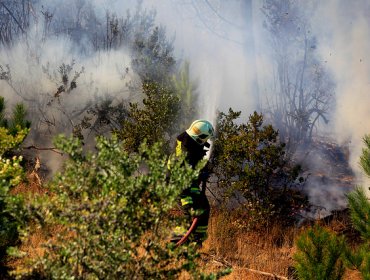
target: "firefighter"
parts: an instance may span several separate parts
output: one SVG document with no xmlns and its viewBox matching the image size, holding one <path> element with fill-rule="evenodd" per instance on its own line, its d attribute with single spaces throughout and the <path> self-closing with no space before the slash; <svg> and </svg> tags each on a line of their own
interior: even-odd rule
<svg viewBox="0 0 370 280">
<path fill-rule="evenodd" d="M 187 217 L 189 220 L 189 228 L 185 229 L 178 227 L 175 229 L 171 241 L 176 243 L 177 245 L 181 245 L 187 241 L 196 242 L 200 248 L 202 243 L 207 238 L 207 232 L 208 222 L 210 211 L 210 206 L 205 193 L 206 189 L 206 181 L 208 178 L 207 166 L 201 170 L 199 178 L 193 181 L 190 187 L 181 192 L 179 204 L 182 211 Z M 186 131 L 177 136 L 176 156 L 180 156 L 182 153 L 186 153 L 185 160 L 193 169 L 204 158 L 210 146 L 208 140 L 214 136 L 214 129 L 211 123 L 206 120 L 195 120 Z"/>
</svg>

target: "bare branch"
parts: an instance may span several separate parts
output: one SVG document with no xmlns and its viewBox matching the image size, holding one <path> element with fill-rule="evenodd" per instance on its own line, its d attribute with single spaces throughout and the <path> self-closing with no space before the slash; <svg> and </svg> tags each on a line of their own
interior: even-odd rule
<svg viewBox="0 0 370 280">
<path fill-rule="evenodd" d="M 38 150 L 51 151 L 56 153 L 62 156 L 63 156 L 63 153 L 59 151 L 55 148 L 51 147 L 51 148 L 38 147 L 34 145 L 32 145 L 25 147 L 21 147 L 21 149 L 26 150 L 34 149 Z"/>
</svg>

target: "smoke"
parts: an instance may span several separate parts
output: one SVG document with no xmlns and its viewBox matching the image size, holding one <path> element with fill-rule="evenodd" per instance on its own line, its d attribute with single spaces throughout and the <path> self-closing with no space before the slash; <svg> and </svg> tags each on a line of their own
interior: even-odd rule
<svg viewBox="0 0 370 280">
<path fill-rule="evenodd" d="M 241 9 L 240 1 L 229 1 L 225 3 L 221 1 L 212 1 L 211 6 L 199 1 L 192 2 L 167 0 L 162 1 L 148 0 L 143 4 L 156 9 L 158 21 L 165 26 L 170 34 L 175 34 L 175 50 L 180 58 L 190 61 L 190 72 L 193 80 L 198 82 L 198 88 L 200 95 L 200 118 L 207 119 L 214 122 L 217 110 L 226 111 L 230 107 L 248 114 L 255 108 L 255 102 L 252 91 L 253 77 L 253 68 L 252 59 L 248 54 L 248 47 L 245 42 L 245 36 L 251 31 L 246 28 L 244 21 L 246 12 Z M 213 9 L 217 10 L 222 16 L 216 13 Z"/>
<path fill-rule="evenodd" d="M 34 39 L 30 43 L 20 40 L 10 49 L 4 48 L 0 50 L 1 65 L 9 65 L 11 76 L 10 84 L 12 85 L 13 89 L 9 87 L 5 81 L 0 81 L 5 85 L 1 89 L 0 94 L 8 98 L 11 103 L 23 101 L 30 102 L 27 104 L 40 103 L 52 100 L 58 87 L 61 83 L 60 66 L 64 64 L 71 66 L 72 68 L 69 78 L 72 78 L 75 72 L 81 72 L 80 76 L 77 80 L 77 88 L 72 91 L 68 94 L 68 98 L 63 98 L 62 102 L 67 102 L 66 107 L 71 110 L 76 109 L 80 106 L 83 107 L 88 101 L 93 99 L 96 95 L 101 96 L 108 94 L 112 96 L 120 94 L 119 98 L 124 98 L 128 96 L 128 90 L 125 80 L 134 79 L 134 74 L 130 73 L 126 73 L 126 69 L 131 67 L 130 63 L 131 61 L 129 53 L 124 50 L 104 52 L 97 52 L 90 56 L 82 56 L 78 47 L 67 37 L 61 36 L 43 41 L 35 31 L 31 31 L 28 35 Z M 61 93 L 62 96 L 68 93 Z"/>
<path fill-rule="evenodd" d="M 353 2 L 332 0 L 330 1 L 321 1 L 319 6 L 316 11 L 315 22 L 315 31 L 318 35 L 319 47 L 322 57 L 325 62 L 334 75 L 337 87 L 336 96 L 336 108 L 333 113 L 333 117 L 335 126 L 333 131 L 340 143 L 347 143 L 350 148 L 350 162 L 351 166 L 356 173 L 358 183 L 364 185 L 366 190 L 370 184 L 369 180 L 364 177 L 359 164 L 359 159 L 363 146 L 362 138 L 366 134 L 370 133 L 370 112 L 369 108 L 370 100 L 370 58 L 369 54 L 370 44 L 370 25 L 368 12 L 370 7 L 369 1 L 357 1 Z"/>
<path fill-rule="evenodd" d="M 271 46 L 262 24 L 261 1 L 221 1 L 144 0 L 142 4 L 147 10 L 156 9 L 156 22 L 166 27 L 166 35 L 169 39 L 174 35 L 174 47 L 176 56 L 181 60 L 190 62 L 190 72 L 192 80 L 198 82 L 200 115 L 194 117 L 207 119 L 214 123 L 217 110 L 226 111 L 229 107 L 242 111 L 243 122 L 253 110 L 259 110 L 259 102 L 266 102 L 266 93 L 271 93 L 271 86 L 276 78 L 272 70 L 275 66 L 271 59 Z M 63 27 L 70 21 L 80 18 L 79 24 L 87 24 L 89 18 L 94 17 L 103 19 L 107 12 L 114 13 L 119 17 L 127 15 L 127 8 L 133 12 L 140 1 L 96 0 L 90 1 L 78 0 L 56 1 L 40 1 L 39 5 L 34 7 L 34 13 L 38 13 L 25 41 L 23 37 L 10 48 L 0 49 L 0 65 L 10 64 L 11 69 L 12 85 L 0 80 L 0 95 L 5 96 L 10 105 L 20 101 L 29 100 L 30 107 L 35 113 L 39 109 L 31 104 L 41 103 L 44 110 L 55 94 L 58 83 L 58 69 L 63 63 L 73 65 L 72 76 L 76 72 L 82 71 L 77 81 L 78 86 L 61 101 L 71 114 L 89 102 L 109 95 L 118 101 L 127 97 L 129 92 L 126 82 L 135 78 L 131 72 L 126 73 L 125 68 L 130 68 L 130 54 L 127 50 L 93 51 L 87 37 L 78 33 L 72 33 L 67 36 L 61 36 Z M 353 3 L 345 0 L 328 0 L 326 1 L 313 1 L 316 5 L 315 13 L 311 20 L 312 32 L 317 36 L 317 49 L 323 62 L 334 76 L 336 87 L 336 108 L 332 115 L 330 126 L 321 130 L 328 134 L 334 134 L 341 144 L 348 143 L 351 150 L 350 159 L 352 167 L 361 176 L 358 162 L 361 152 L 363 135 L 370 132 L 369 114 L 370 94 L 369 82 L 370 60 L 368 53 L 370 42 L 369 18 L 366 14 L 370 4 L 365 0 L 360 0 Z M 327 203 L 320 198 L 328 196 L 327 191 L 335 199 L 329 209 L 335 208 L 334 204 L 342 205 L 343 192 L 330 183 L 324 192 L 320 192 L 321 182 L 314 181 L 311 194 L 313 199 L 318 198 L 318 203 Z M 49 109 L 52 117 L 60 122 L 65 114 L 56 107 Z M 55 18 L 49 23 L 45 22 L 39 11 L 55 13 Z M 319 155 L 314 155 L 310 165 L 325 169 Z M 34 135 L 33 140 L 51 141 L 44 135 Z M 68 123 L 68 119 L 62 123 L 60 132 L 67 132 Z M 54 36 L 50 32 L 57 26 L 60 33 Z M 98 26 L 91 25 L 91 30 L 97 30 Z M 301 2 L 304 11 L 305 1 Z M 250 2 L 252 7 L 246 6 Z M 79 9 L 84 5 L 85 9 Z"/>
<path fill-rule="evenodd" d="M 79 45 L 68 36 L 61 34 L 45 37 L 45 27 L 43 22 L 35 21 L 29 30 L 26 37 L 22 37 L 14 41 L 12 47 L 1 47 L 0 52 L 0 63 L 3 67 L 3 71 L 8 71 L 6 67 L 8 64 L 10 73 L 8 80 L 0 80 L 0 95 L 5 97 L 7 104 L 7 110 L 9 114 L 15 103 L 22 102 L 26 105 L 32 125 L 30 133 L 23 146 L 33 145 L 44 148 L 51 147 L 54 136 L 61 133 L 70 134 L 74 126 L 82 119 L 74 116 L 83 115 L 88 104 L 108 97 L 118 102 L 128 97 L 129 93 L 127 82 L 137 78 L 133 72 L 125 69 L 131 69 L 131 57 L 126 49 L 95 52 L 88 52 L 82 38 Z M 62 160 L 61 155 L 38 150 L 35 155 L 41 158 L 42 164 L 52 170 L 57 170 Z M 76 80 L 77 87 L 69 92 L 62 92 L 57 96 L 58 88 L 62 83 L 62 75 L 60 71 L 63 65 L 70 68 L 68 75 L 69 83 L 78 72 L 79 76 Z"/>
</svg>

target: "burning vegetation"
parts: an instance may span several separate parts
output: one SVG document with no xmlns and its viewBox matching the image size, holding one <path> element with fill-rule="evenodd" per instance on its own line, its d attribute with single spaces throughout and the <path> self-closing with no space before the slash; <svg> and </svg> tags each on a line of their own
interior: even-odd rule
<svg viewBox="0 0 370 280">
<path fill-rule="evenodd" d="M 0 279 L 219 279 L 360 279 L 369 279 L 370 204 L 365 192 L 355 187 L 356 177 L 350 165 L 353 155 L 350 147 L 320 133 L 320 122 L 328 123 L 335 104 L 336 85 L 334 76 L 320 58 L 318 37 L 314 34 L 310 15 L 315 9 L 308 4 L 304 10 L 300 1 L 263 0 L 261 8 L 264 24 L 272 49 L 271 69 L 273 78 L 265 84 L 273 96 L 266 104 L 257 104 L 253 110 L 238 111 L 232 107 L 225 112 L 210 101 L 203 105 L 205 76 L 196 82 L 192 64 L 175 52 L 175 39 L 168 39 L 166 28 L 158 23 L 155 9 L 146 9 L 142 1 L 123 16 L 108 10 L 102 15 L 92 1 L 70 0 L 56 9 L 54 4 L 40 0 L 0 1 Z M 201 249 L 190 241 L 177 247 L 170 243 L 171 229 L 177 226 L 187 226 L 185 217 L 176 211 L 178 196 L 199 177 L 200 167 L 190 169 L 182 157 L 173 158 L 175 137 L 197 118 L 209 117 L 217 129 L 207 156 L 208 179 L 206 193 L 211 203 L 208 238 Z M 230 23 L 222 14 L 223 8 L 232 7 L 252 9 L 252 1 L 212 1 L 190 1 L 201 22 L 218 22 L 211 34 L 225 29 Z M 370 138 L 364 132 L 364 147 L 358 160 L 365 173 L 370 176 Z M 262 92 L 255 84 L 253 96 Z M 247 112 L 251 112 L 247 118 L 242 115 Z"/>
</svg>

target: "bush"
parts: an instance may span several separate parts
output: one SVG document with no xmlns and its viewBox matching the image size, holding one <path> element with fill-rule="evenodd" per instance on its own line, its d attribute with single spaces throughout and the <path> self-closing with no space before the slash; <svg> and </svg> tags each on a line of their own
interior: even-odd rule
<svg viewBox="0 0 370 280">
<path fill-rule="evenodd" d="M 347 247 L 346 254 L 346 260 L 349 267 L 359 270 L 363 279 L 370 280 L 370 204 L 369 199 L 366 195 L 364 189 L 360 187 L 348 194 L 349 207 L 354 228 L 359 232 L 363 240 L 363 243 L 359 245 L 357 249 L 353 250 Z M 370 135 L 365 135 L 363 139 L 365 146 L 362 151 L 362 154 L 360 158 L 360 164 L 366 175 L 370 177 Z"/>
<path fill-rule="evenodd" d="M 177 129 L 178 112 L 180 108 L 180 99 L 173 94 L 170 90 L 153 82 L 147 82 L 143 84 L 143 91 L 145 95 L 142 105 L 138 103 L 130 103 L 127 117 L 124 121 L 122 127 L 118 132 L 120 139 L 123 139 L 125 147 L 130 151 L 137 151 L 140 145 L 145 138 L 149 145 L 159 142 L 164 143 L 163 147 L 166 153 L 170 153 L 170 146 L 171 137 Z"/>
<path fill-rule="evenodd" d="M 338 279 L 342 279 L 344 272 L 344 266 L 341 257 L 345 247 L 344 237 L 338 237 L 322 227 L 316 226 L 299 236 L 296 243 L 298 252 L 293 256 L 296 262 L 295 266 L 297 273 L 299 279 L 305 279 L 309 280 L 314 279 L 321 280 Z"/>
<path fill-rule="evenodd" d="M 29 130 L 25 128 L 28 123 L 24 120 L 25 112 L 23 105 L 19 104 L 15 107 L 11 120 L 5 119 L 5 105 L 4 98 L 0 96 L 0 264 L 1 270 L 5 270 L 6 252 L 10 246 L 15 245 L 18 239 L 19 230 L 25 226 L 23 200 L 21 196 L 12 194 L 11 190 L 23 180 L 24 172 L 20 164 L 23 157 L 13 155 L 13 151 L 21 144 L 27 135 Z"/>
<path fill-rule="evenodd" d="M 358 188 L 354 191 L 348 194 L 348 196 L 351 218 L 354 228 L 359 231 L 361 238 L 362 236 L 363 242 L 356 249 L 352 249 L 347 246 L 345 253 L 345 259 L 348 266 L 352 269 L 356 269 L 362 274 L 362 279 L 369 280 L 370 278 L 370 238 L 369 240 L 370 232 L 370 203 L 363 189 Z"/>
<path fill-rule="evenodd" d="M 278 142 L 278 132 L 270 125 L 263 125 L 263 116 L 255 112 L 249 118 L 248 122 L 237 124 L 236 119 L 240 117 L 240 112 L 235 112 L 230 108 L 228 114 L 220 113 L 217 124 L 217 132 L 212 159 L 213 171 L 218 178 L 220 187 L 225 191 L 225 202 L 228 203 L 231 197 L 236 197 L 240 201 L 238 210 L 243 218 L 242 222 L 249 226 L 266 224 L 273 217 L 282 217 L 285 222 L 291 220 L 297 209 L 307 204 L 307 199 L 294 187 L 304 182 L 303 178 L 299 177 L 300 171 L 300 166 L 291 166 L 285 153 L 285 144 Z"/>
<path fill-rule="evenodd" d="M 124 148 L 124 144 L 118 141 L 116 137 L 109 139 L 98 137 L 96 145 L 97 153 L 83 154 L 80 140 L 58 137 L 54 144 L 70 156 L 62 173 L 58 174 L 49 186 L 49 195 L 40 197 L 28 206 L 36 222 L 45 231 L 58 227 L 58 234 L 45 243 L 45 252 L 39 259 L 29 260 L 33 263 L 31 268 L 19 267 L 12 273 L 20 278 L 35 275 L 40 278 L 53 279 L 175 279 L 185 271 L 197 278 L 207 279 L 208 276 L 201 274 L 196 263 L 197 255 L 192 244 L 178 248 L 168 243 L 169 232 L 175 222 L 166 214 L 174 205 L 179 194 L 198 174 L 198 170 L 193 170 L 189 167 L 184 167 L 181 161 L 171 161 L 171 178 L 166 177 L 167 158 L 160 153 L 160 144 L 155 144 L 149 149 L 146 144 L 141 145 L 137 153 L 129 154 Z"/>
</svg>

